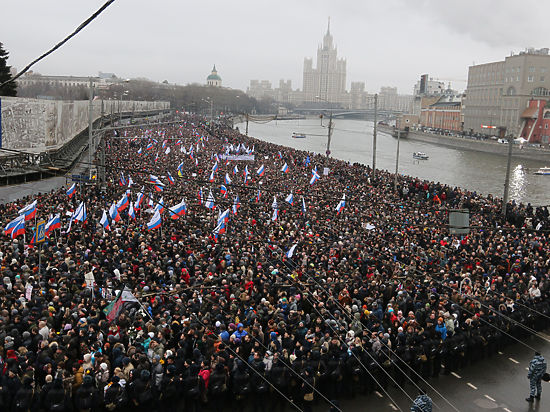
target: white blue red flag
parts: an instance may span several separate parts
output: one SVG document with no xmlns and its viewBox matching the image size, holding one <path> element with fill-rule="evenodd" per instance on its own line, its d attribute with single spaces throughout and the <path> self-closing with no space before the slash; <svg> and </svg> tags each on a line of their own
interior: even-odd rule
<svg viewBox="0 0 550 412">
<path fill-rule="evenodd" d="M 105 230 L 110 230 L 110 227 L 108 218 L 107 214 L 104 209 L 100 222 L 100 223 L 104 229 Z"/>
<path fill-rule="evenodd" d="M 337 212 L 337 216 L 338 215 L 342 212 L 344 208 L 346 203 L 345 198 L 345 193 L 344 193 L 342 198 L 338 204 L 336 208 Z"/>
<path fill-rule="evenodd" d="M 154 214 L 151 220 L 147 223 L 147 227 L 148 231 L 159 229 L 161 226 L 162 219 L 161 218 L 160 212 L 157 209 Z"/>
<path fill-rule="evenodd" d="M 208 197 L 205 203 L 205 207 L 210 208 L 208 209 L 213 209 L 215 205 L 215 199 L 213 194 L 211 190 L 210 189 Z"/>
<path fill-rule="evenodd" d="M 74 184 L 66 191 L 66 193 L 70 200 L 75 193 L 76 191 L 76 183 L 72 183 Z"/>
</svg>

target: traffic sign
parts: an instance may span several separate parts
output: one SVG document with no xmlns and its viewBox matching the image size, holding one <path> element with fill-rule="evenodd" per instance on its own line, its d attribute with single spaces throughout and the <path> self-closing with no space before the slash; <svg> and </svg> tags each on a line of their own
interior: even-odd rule
<svg viewBox="0 0 550 412">
<path fill-rule="evenodd" d="M 38 221 L 36 228 L 36 243 L 41 243 L 45 241 L 45 228 L 46 222 L 47 221 L 43 220 L 39 222 Z"/>
</svg>

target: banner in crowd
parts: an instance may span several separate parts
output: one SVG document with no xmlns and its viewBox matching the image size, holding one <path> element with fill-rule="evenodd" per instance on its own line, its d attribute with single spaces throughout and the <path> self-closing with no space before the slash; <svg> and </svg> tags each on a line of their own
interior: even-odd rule
<svg viewBox="0 0 550 412">
<path fill-rule="evenodd" d="M 222 160 L 237 161 L 255 161 L 255 155 L 253 154 L 232 155 L 230 155 L 222 154 L 221 156 L 220 156 Z"/>
</svg>

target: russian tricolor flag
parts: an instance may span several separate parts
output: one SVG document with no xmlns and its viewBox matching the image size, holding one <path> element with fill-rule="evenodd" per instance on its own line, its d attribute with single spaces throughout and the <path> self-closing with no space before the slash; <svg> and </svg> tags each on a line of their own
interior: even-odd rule
<svg viewBox="0 0 550 412">
<path fill-rule="evenodd" d="M 256 202 L 259 202 L 261 197 L 261 193 L 260 190 L 258 190 L 256 198 Z"/>
<path fill-rule="evenodd" d="M 104 209 L 100 222 L 104 230 L 110 230 L 110 227 L 108 218 L 107 214 Z"/>
<path fill-rule="evenodd" d="M 225 175 L 225 184 L 228 185 L 232 183 L 232 181 L 229 176 L 227 172 Z"/>
<path fill-rule="evenodd" d="M 218 162 L 217 162 L 213 165 L 212 170 L 213 173 L 217 171 L 219 167 L 218 164 Z"/>
<path fill-rule="evenodd" d="M 25 219 L 21 215 L 22 219 L 18 220 L 13 229 L 11 232 L 11 238 L 14 239 L 21 235 L 25 235 Z"/>
<path fill-rule="evenodd" d="M 20 221 L 24 221 L 25 219 L 26 218 L 22 215 L 23 216 L 18 216 L 17 218 L 9 222 L 4 229 L 4 231 L 5 235 L 9 235 L 13 232 L 14 228 L 18 225 Z"/>
<path fill-rule="evenodd" d="M 140 147 L 137 152 L 138 155 L 141 155 L 142 153 L 142 148 Z"/>
<path fill-rule="evenodd" d="M 117 222 L 120 220 L 120 215 L 115 203 L 113 203 L 110 208 L 109 210 L 109 214 L 111 218 L 112 221 Z"/>
<path fill-rule="evenodd" d="M 120 186 L 126 186 L 127 184 L 126 180 L 122 171 L 121 174 L 119 182 Z"/>
<path fill-rule="evenodd" d="M 285 201 L 291 205 L 292 207 L 294 203 L 292 191 L 286 198 Z"/>
<path fill-rule="evenodd" d="M 302 206 L 301 210 L 303 215 L 307 214 L 306 213 L 306 206 L 304 198 L 302 196 Z"/>
<path fill-rule="evenodd" d="M 134 207 L 132 203 L 130 203 L 130 205 L 128 215 L 134 220 L 136 219 Z"/>
<path fill-rule="evenodd" d="M 159 229 L 161 226 L 161 222 L 162 222 L 160 213 L 157 209 L 154 214 L 151 220 L 147 223 L 147 227 L 148 231 Z"/>
<path fill-rule="evenodd" d="M 225 199 L 227 196 L 227 189 L 225 185 L 221 185 L 220 192 L 220 194 L 224 196 Z"/>
<path fill-rule="evenodd" d="M 235 165 L 233 169 L 233 173 L 234 175 L 238 174 L 239 171 L 237 165 Z"/>
<path fill-rule="evenodd" d="M 236 215 L 239 207 L 240 207 L 240 203 L 239 198 L 238 196 L 234 198 L 233 206 L 232 207 L 232 211 L 234 215 Z"/>
<path fill-rule="evenodd" d="M 167 177 L 169 181 L 169 183 L 173 185 L 174 184 L 175 184 L 174 180 L 170 173 L 171 172 L 167 172 Z"/>
<path fill-rule="evenodd" d="M 287 173 L 289 169 L 288 165 L 286 164 L 288 163 L 285 163 L 282 168 L 281 170 L 283 173 Z"/>
<path fill-rule="evenodd" d="M 144 196 L 142 192 L 139 192 L 137 196 L 137 198 L 135 202 L 134 207 L 135 210 L 139 210 L 143 201 Z"/>
<path fill-rule="evenodd" d="M 25 216 L 25 220 L 30 220 L 34 218 L 35 217 L 37 208 L 36 209 L 37 201 L 35 200 L 30 204 L 19 210 L 18 214 L 21 215 Z"/>
<path fill-rule="evenodd" d="M 214 171 L 212 171 L 210 175 L 209 180 L 210 182 L 214 182 L 215 178 Z"/>
<path fill-rule="evenodd" d="M 74 184 L 66 191 L 66 193 L 70 200 L 75 193 L 76 191 L 76 183 L 72 183 Z"/>
<path fill-rule="evenodd" d="M 47 223 L 45 227 L 45 236 L 48 237 L 52 231 L 60 228 L 61 226 L 60 214 L 56 214 L 55 216 L 50 219 Z"/>
<path fill-rule="evenodd" d="M 183 199 L 180 203 L 174 206 L 169 208 L 170 216 L 174 220 L 178 218 L 178 217 L 186 214 L 187 207 L 186 206 L 185 200 Z"/>
<path fill-rule="evenodd" d="M 80 222 L 85 223 L 87 219 L 86 207 L 83 201 L 81 203 L 75 211 L 72 218 L 73 219 Z"/>
<path fill-rule="evenodd" d="M 342 212 L 344 208 L 346 203 L 345 200 L 345 193 L 344 193 L 342 198 L 338 204 L 336 208 L 337 212 L 337 216 L 338 215 Z"/>
<path fill-rule="evenodd" d="M 117 208 L 119 212 L 123 211 L 129 204 L 129 200 L 126 194 L 123 195 L 123 196 L 117 204 Z"/>
<path fill-rule="evenodd" d="M 208 197 L 205 203 L 205 206 L 210 209 L 213 209 L 215 204 L 215 199 L 213 195 L 211 190 L 210 189 Z"/>
<path fill-rule="evenodd" d="M 312 177 L 310 181 L 310 185 L 313 185 L 320 177 L 316 171 L 317 170 L 312 170 Z"/>
<path fill-rule="evenodd" d="M 261 165 L 259 169 L 257 170 L 257 174 L 260 178 L 261 177 L 264 175 L 265 171 L 265 166 L 263 165 Z"/>
</svg>

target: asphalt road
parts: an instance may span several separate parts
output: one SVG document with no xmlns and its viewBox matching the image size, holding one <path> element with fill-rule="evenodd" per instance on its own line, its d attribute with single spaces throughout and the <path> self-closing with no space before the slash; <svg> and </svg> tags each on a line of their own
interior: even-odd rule
<svg viewBox="0 0 550 412">
<path fill-rule="evenodd" d="M 446 401 L 425 384 L 418 386 L 426 388 L 429 395 L 434 401 L 434 411 L 450 411 L 471 412 L 487 411 L 504 412 L 517 412 L 550 411 L 550 384 L 542 381 L 543 393 L 540 401 L 530 404 L 524 400 L 529 395 L 529 382 L 527 378 L 527 369 L 529 362 L 534 355 L 534 351 L 518 343 L 512 346 L 506 347 L 504 352 L 476 364 L 467 367 L 450 375 L 443 375 L 427 381 L 448 401 Z M 401 390 L 391 386 L 388 392 L 398 406 L 394 404 L 385 395 L 379 392 L 365 397 L 360 397 L 342 402 L 341 407 L 344 412 L 357 411 L 409 411 L 411 402 Z M 541 352 L 550 365 L 550 337 L 547 330 L 545 334 L 541 334 L 546 340 L 536 337 L 529 338 L 525 343 Z M 418 392 L 415 386 L 409 384 L 404 388 L 411 398 L 415 398 Z M 328 406 L 320 405 L 314 410 L 319 411 L 328 411 Z"/>
</svg>

